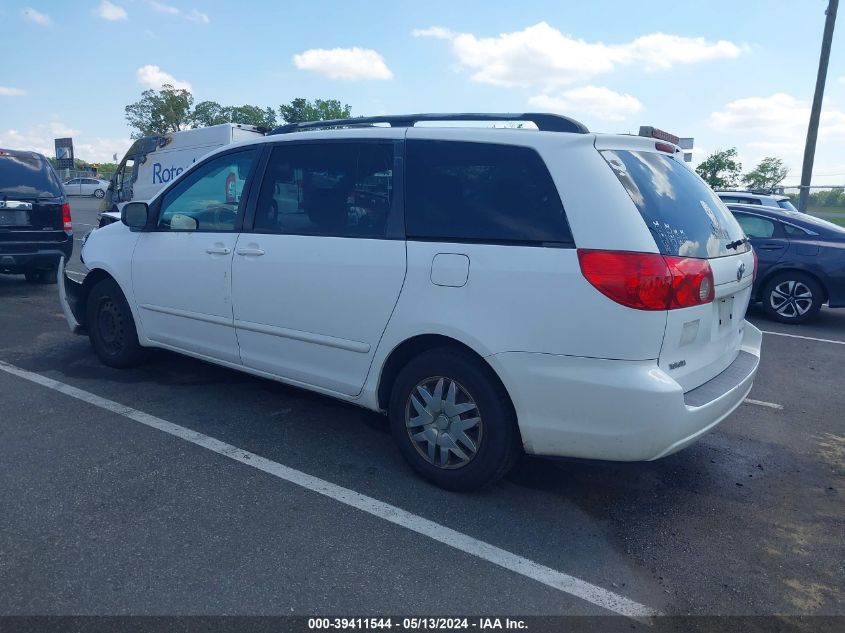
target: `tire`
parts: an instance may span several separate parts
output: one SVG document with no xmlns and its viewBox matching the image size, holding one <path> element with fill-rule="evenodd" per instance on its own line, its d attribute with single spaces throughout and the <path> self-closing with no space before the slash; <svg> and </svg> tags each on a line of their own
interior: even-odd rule
<svg viewBox="0 0 845 633">
<path fill-rule="evenodd" d="M 443 488 L 458 491 L 470 491 L 484 488 L 504 476 L 513 466 L 521 453 L 521 441 L 514 411 L 504 388 L 490 369 L 480 361 L 458 350 L 442 348 L 425 352 L 413 359 L 399 372 L 392 389 L 388 414 L 392 434 L 403 456 L 413 469 L 425 479 Z M 420 423 L 411 426 L 408 421 Z"/>
<path fill-rule="evenodd" d="M 103 198 L 105 194 L 104 190 L 100 189 L 96 189 L 94 192 L 94 197 L 99 199 Z"/>
<path fill-rule="evenodd" d="M 769 317 L 779 322 L 796 324 L 805 322 L 815 316 L 820 311 L 824 296 L 823 288 L 812 276 L 796 271 L 786 271 L 775 275 L 765 284 L 761 296 L 763 308 Z"/>
<path fill-rule="evenodd" d="M 104 279 L 96 284 L 89 293 L 86 305 L 86 322 L 90 341 L 100 361 L 107 366 L 121 369 L 138 365 L 145 359 L 146 353 L 138 342 L 137 333 L 132 314 L 127 302 L 118 284 L 113 279 Z"/>
<path fill-rule="evenodd" d="M 40 284 L 44 285 L 57 283 L 56 272 L 54 269 L 40 269 L 36 270 L 25 271 L 25 278 L 28 283 L 35 284 Z"/>
</svg>

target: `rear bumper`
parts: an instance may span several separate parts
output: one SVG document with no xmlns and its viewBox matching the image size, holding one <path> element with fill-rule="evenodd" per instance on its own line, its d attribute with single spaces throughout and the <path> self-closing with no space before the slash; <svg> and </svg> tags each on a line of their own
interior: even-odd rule
<svg viewBox="0 0 845 633">
<path fill-rule="evenodd" d="M 69 260 L 73 249 L 73 241 L 71 239 L 64 243 L 54 244 L 34 244 L 29 248 L 22 248 L 18 247 L 12 252 L 3 249 L 2 243 L 0 243 L 0 272 L 13 273 L 20 273 L 35 269 L 49 269 L 57 267 L 59 260 L 63 257 Z"/>
<path fill-rule="evenodd" d="M 740 355 L 724 372 L 700 387 L 685 394 L 679 384 L 657 366 L 656 361 L 618 361 L 542 354 L 511 352 L 494 355 L 486 358 L 502 379 L 514 403 L 525 450 L 533 454 L 619 461 L 645 461 L 661 458 L 684 448 L 711 430 L 742 403 L 750 390 L 759 364 L 762 333 L 747 321 L 743 326 L 743 336 Z"/>
</svg>

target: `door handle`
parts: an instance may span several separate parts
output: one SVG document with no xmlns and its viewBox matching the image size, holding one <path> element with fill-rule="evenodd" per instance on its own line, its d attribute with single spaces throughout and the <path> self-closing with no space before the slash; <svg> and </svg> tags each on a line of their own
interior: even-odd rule
<svg viewBox="0 0 845 633">
<path fill-rule="evenodd" d="M 241 248 L 236 251 L 238 255 L 247 256 L 260 256 L 265 254 L 264 250 L 256 248 Z"/>
<path fill-rule="evenodd" d="M 226 247 L 210 247 L 206 249 L 206 253 L 211 254 L 221 254 L 223 255 L 228 254 L 232 251 Z"/>
</svg>

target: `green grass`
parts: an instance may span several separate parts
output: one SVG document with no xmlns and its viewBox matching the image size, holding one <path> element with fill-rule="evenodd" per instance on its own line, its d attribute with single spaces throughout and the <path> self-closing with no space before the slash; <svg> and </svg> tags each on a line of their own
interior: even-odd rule
<svg viewBox="0 0 845 633">
<path fill-rule="evenodd" d="M 831 217 L 827 218 L 823 218 L 830 222 L 837 224 L 840 226 L 845 227 L 845 216 L 842 217 L 832 218 Z"/>
<path fill-rule="evenodd" d="M 808 207 L 808 210 L 811 214 L 817 212 L 840 213 L 845 214 L 845 206 L 822 206 L 810 204 Z"/>
</svg>

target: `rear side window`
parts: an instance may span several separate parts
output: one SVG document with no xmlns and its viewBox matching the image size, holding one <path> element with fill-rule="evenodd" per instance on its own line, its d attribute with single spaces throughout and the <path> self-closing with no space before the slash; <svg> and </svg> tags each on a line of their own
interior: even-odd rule
<svg viewBox="0 0 845 633">
<path fill-rule="evenodd" d="M 669 156 L 660 153 L 623 150 L 606 150 L 601 153 L 627 191 L 650 230 L 661 253 L 667 255 L 697 258 L 711 258 L 733 255 L 748 251 L 751 247 L 745 242 L 729 250 L 728 246 L 744 239 L 743 231 L 719 198 L 701 179 L 686 167 Z"/>
<path fill-rule="evenodd" d="M 558 193 L 547 168 L 540 156 L 530 148 L 495 144 L 445 141 L 409 140 L 406 144 L 407 169 L 406 204 L 406 232 L 409 238 L 467 241 L 571 244 L 572 238 Z"/>
<path fill-rule="evenodd" d="M 63 195 L 63 189 L 50 163 L 39 156 L 34 154 L 11 154 L 0 156 L 0 195 L 13 196 L 40 197 L 59 197 Z"/>
<path fill-rule="evenodd" d="M 336 143 L 285 143 L 273 148 L 265 173 L 257 206 L 254 227 L 255 232 L 306 235 L 370 238 L 385 238 L 388 218 L 393 198 L 393 145 L 385 143 Z"/>
<path fill-rule="evenodd" d="M 770 238 L 774 236 L 776 228 L 775 222 L 768 219 L 757 216 L 735 213 L 735 217 L 747 236 L 750 238 Z"/>
<path fill-rule="evenodd" d="M 798 211 L 798 210 L 789 199 L 782 199 L 778 201 L 778 206 L 781 208 L 792 211 Z"/>
</svg>

